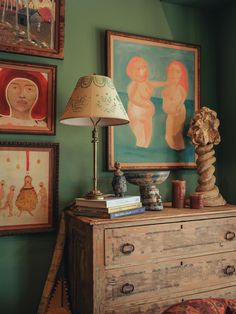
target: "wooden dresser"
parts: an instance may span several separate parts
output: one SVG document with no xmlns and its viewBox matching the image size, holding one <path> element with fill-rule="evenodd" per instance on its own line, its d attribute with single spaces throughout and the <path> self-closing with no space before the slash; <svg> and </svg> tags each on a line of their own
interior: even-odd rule
<svg viewBox="0 0 236 314">
<path fill-rule="evenodd" d="M 206 208 L 201 210 L 165 208 L 163 212 L 148 212 L 139 215 L 109 220 L 103 219 L 74 216 L 72 212 L 67 211 L 68 259 L 70 292 L 72 300 L 73 314 L 139 314 L 143 313 L 154 314 L 162 313 L 168 306 L 186 299 L 206 297 L 223 297 L 236 298 L 236 206 L 225 206 L 223 207 Z"/>
</svg>

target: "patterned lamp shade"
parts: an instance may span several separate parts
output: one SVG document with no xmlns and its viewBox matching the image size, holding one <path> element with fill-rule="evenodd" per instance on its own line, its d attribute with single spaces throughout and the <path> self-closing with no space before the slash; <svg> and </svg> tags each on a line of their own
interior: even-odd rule
<svg viewBox="0 0 236 314">
<path fill-rule="evenodd" d="M 77 84 L 67 105 L 65 111 L 59 121 L 64 124 L 71 125 L 89 126 L 94 124 L 93 122 L 99 119 L 98 126 L 103 126 L 127 124 L 129 119 L 112 81 L 109 77 L 97 75 L 83 76 L 78 80 Z"/>
</svg>

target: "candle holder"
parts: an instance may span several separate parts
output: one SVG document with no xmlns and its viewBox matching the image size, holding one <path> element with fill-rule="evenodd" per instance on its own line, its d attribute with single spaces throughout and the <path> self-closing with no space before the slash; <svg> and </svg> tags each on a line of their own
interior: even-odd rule
<svg viewBox="0 0 236 314">
<path fill-rule="evenodd" d="M 203 193 L 199 192 L 195 192 L 195 193 L 190 194 L 189 201 L 190 199 L 190 208 L 195 209 L 199 209 L 204 208 L 204 197 Z"/>
<path fill-rule="evenodd" d="M 184 208 L 185 202 L 186 185 L 186 181 L 182 180 L 173 180 L 172 183 L 172 207 L 175 208 Z"/>
<path fill-rule="evenodd" d="M 125 173 L 125 176 L 128 182 L 135 185 L 139 186 L 140 193 L 141 199 L 143 206 L 145 206 L 146 210 L 158 211 L 163 209 L 163 205 L 159 190 L 156 186 L 162 183 L 166 180 L 169 175 L 170 171 L 140 171 L 138 172 L 131 172 Z"/>
</svg>

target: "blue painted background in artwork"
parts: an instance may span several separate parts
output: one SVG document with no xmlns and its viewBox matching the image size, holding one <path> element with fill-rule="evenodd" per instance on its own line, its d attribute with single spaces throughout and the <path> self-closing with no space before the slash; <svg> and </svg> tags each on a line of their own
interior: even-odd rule
<svg viewBox="0 0 236 314">
<path fill-rule="evenodd" d="M 152 97 L 151 100 L 155 106 L 155 113 L 153 117 L 153 131 L 151 143 L 147 150 L 147 148 L 136 147 L 135 143 L 136 141 L 129 125 L 114 127 L 114 152 L 115 160 L 124 163 L 147 163 L 147 161 L 151 163 L 188 162 L 194 162 L 194 148 L 190 141 L 190 139 L 187 134 L 189 123 L 193 113 L 194 107 L 193 101 L 188 100 L 185 102 L 186 110 L 186 118 L 184 134 L 186 148 L 184 150 L 178 151 L 169 148 L 165 141 L 165 127 L 166 115 L 162 109 L 162 99 L 154 97 Z M 125 109 L 127 109 L 128 97 L 127 93 L 118 93 L 124 105 Z"/>
<path fill-rule="evenodd" d="M 116 85 L 117 90 L 121 92 L 127 92 L 127 87 L 131 81 L 129 77 L 126 74 L 126 68 L 129 61 L 132 57 L 137 56 L 143 57 L 148 63 L 149 67 L 149 73 L 148 80 L 154 80 L 165 81 L 167 78 L 167 69 L 168 65 L 171 61 L 176 60 L 182 62 L 185 66 L 187 70 L 188 76 L 189 87 L 188 94 L 188 99 L 194 100 L 194 51 L 189 51 L 181 50 L 170 48 L 147 45 L 138 43 L 131 43 L 126 41 L 114 40 L 114 53 L 113 57 L 114 65 L 114 75 L 113 79 Z M 156 89 L 154 96 L 161 97 L 161 89 Z"/>
<path fill-rule="evenodd" d="M 194 147 L 187 136 L 188 127 L 195 110 L 194 97 L 195 93 L 194 86 L 194 52 L 164 47 L 154 46 L 148 44 L 134 43 L 119 39 L 113 41 L 114 48 L 113 51 L 113 65 L 114 69 L 113 78 L 117 90 L 126 110 L 127 110 L 128 100 L 127 87 L 131 81 L 126 72 L 126 68 L 129 61 L 133 56 L 141 56 L 148 62 L 149 68 L 149 73 L 148 80 L 166 81 L 167 77 L 167 68 L 169 63 L 174 60 L 181 61 L 185 66 L 187 70 L 189 87 L 187 98 L 185 102 L 186 110 L 186 117 L 184 133 L 185 145 L 185 149 L 178 151 L 169 148 L 165 141 L 165 125 L 166 115 L 162 109 L 162 100 L 161 93 L 163 89 L 159 88 L 155 89 L 153 96 L 151 100 L 155 106 L 155 114 L 153 117 L 153 131 L 151 143 L 148 148 L 143 148 L 135 146 L 135 137 L 132 132 L 129 125 L 114 127 L 114 158 L 120 162 L 125 163 L 169 163 L 182 162 L 186 163 L 195 161 Z"/>
</svg>

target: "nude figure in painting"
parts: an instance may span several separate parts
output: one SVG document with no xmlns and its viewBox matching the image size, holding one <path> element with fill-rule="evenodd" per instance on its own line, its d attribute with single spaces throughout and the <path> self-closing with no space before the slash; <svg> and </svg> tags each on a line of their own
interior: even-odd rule
<svg viewBox="0 0 236 314">
<path fill-rule="evenodd" d="M 40 188 L 38 194 L 38 198 L 40 202 L 40 209 L 45 213 L 46 213 L 48 205 L 48 195 L 47 190 L 43 182 L 40 182 L 39 185 Z"/>
<path fill-rule="evenodd" d="M 151 141 L 152 133 L 152 119 L 155 112 L 155 108 L 154 104 L 150 100 L 155 88 L 158 88 L 166 85 L 166 82 L 158 81 L 152 81 L 148 80 L 149 70 L 147 61 L 141 57 L 136 56 L 129 60 L 126 70 L 128 75 L 132 80 L 128 87 L 128 114 L 130 121 L 130 127 L 136 138 L 136 146 L 145 148 L 149 147 Z"/>
<path fill-rule="evenodd" d="M 0 208 L 0 210 L 3 210 L 8 209 L 9 211 L 8 217 L 13 216 L 13 201 L 15 189 L 15 186 L 13 185 L 11 185 L 9 189 L 9 192 L 8 192 L 4 206 Z"/>
<path fill-rule="evenodd" d="M 186 117 L 186 113 L 185 102 L 187 96 L 188 90 L 188 82 L 187 71 L 185 67 L 182 62 L 176 61 L 172 61 L 168 66 L 168 72 L 167 85 L 162 93 L 163 101 L 163 111 L 167 114 L 166 123 L 166 128 L 165 139 L 168 145 L 171 149 L 180 150 L 184 149 L 185 145 L 183 135 L 183 130 Z"/>
</svg>

